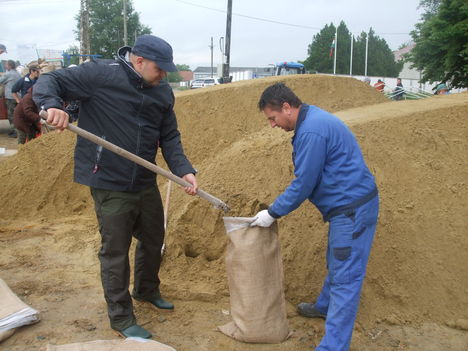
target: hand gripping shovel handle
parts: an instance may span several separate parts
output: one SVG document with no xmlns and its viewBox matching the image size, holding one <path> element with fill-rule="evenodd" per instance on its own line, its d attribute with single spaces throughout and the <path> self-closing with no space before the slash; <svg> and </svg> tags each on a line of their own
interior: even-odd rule
<svg viewBox="0 0 468 351">
<path fill-rule="evenodd" d="M 99 137 L 83 129 L 71 124 L 68 124 L 67 129 L 76 134 L 100 146 L 144 167 L 153 172 L 161 175 L 184 187 L 191 187 L 191 184 L 183 179 L 160 167 L 136 155 L 131 153 L 126 150 Z M 212 203 L 217 208 L 221 209 L 227 213 L 230 209 L 228 205 L 219 199 L 200 189 L 198 189 L 197 195 L 202 198 Z M 43 119 L 47 120 L 47 112 L 43 110 L 39 113 Z"/>
</svg>

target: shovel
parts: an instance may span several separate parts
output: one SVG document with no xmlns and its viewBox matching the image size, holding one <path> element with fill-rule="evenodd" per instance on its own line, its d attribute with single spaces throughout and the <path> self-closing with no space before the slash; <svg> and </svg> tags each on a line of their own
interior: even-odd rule
<svg viewBox="0 0 468 351">
<path fill-rule="evenodd" d="M 69 123 L 66 129 L 92 142 L 101 146 L 106 149 L 115 153 L 155 173 L 163 176 L 184 187 L 191 187 L 191 184 L 183 179 L 160 167 L 136 155 L 131 153 L 124 149 L 101 138 L 83 129 Z M 219 199 L 198 188 L 197 195 L 213 204 L 215 208 L 220 209 L 227 213 L 230 209 L 228 205 Z M 43 119 L 47 120 L 47 112 L 43 110 L 39 113 Z"/>
</svg>

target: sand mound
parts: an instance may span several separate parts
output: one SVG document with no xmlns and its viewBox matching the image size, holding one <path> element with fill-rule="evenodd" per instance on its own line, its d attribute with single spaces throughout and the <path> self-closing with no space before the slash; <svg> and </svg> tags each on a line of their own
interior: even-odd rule
<svg viewBox="0 0 468 351">
<path fill-rule="evenodd" d="M 467 119 L 468 93 L 417 101 L 389 102 L 377 91 L 354 79 L 317 76 L 283 77 L 304 101 L 335 112 L 349 124 L 357 136 L 369 165 L 376 176 L 381 196 L 381 215 L 364 291 L 359 320 L 360 324 L 368 326 L 380 321 L 396 324 L 417 324 L 423 321 L 446 322 L 450 320 L 467 319 L 468 295 L 466 289 L 468 240 L 466 234 L 467 183 L 466 154 L 468 139 Z M 232 209 L 230 215 L 252 216 L 262 203 L 269 204 L 293 178 L 291 157 L 290 134 L 271 129 L 255 107 L 261 91 L 278 78 L 270 78 L 181 93 L 177 97 L 176 110 L 186 152 L 200 172 L 199 181 L 203 189 L 228 203 Z M 70 132 L 48 134 L 22 147 L 17 155 L 0 164 L 0 219 L 40 217 L 45 219 L 80 214 L 80 222 L 95 223 L 87 188 L 72 183 L 72 153 L 74 138 Z M 201 199 L 188 197 L 179 188 L 171 194 L 167 242 L 168 250 L 162 270 L 163 289 L 170 295 L 189 300 L 214 301 L 228 295 L 223 256 L 226 243 L 220 212 Z M 325 272 L 326 227 L 314 207 L 307 203 L 279 223 L 285 272 L 287 299 L 293 303 L 312 298 L 319 292 Z M 166 180 L 158 179 L 164 196 Z M 99 245 L 97 236 L 93 240 L 93 246 Z"/>
<path fill-rule="evenodd" d="M 345 111 L 336 114 L 348 122 L 357 136 L 369 165 L 377 178 L 381 199 L 380 221 L 365 287 L 360 319 L 364 323 L 379 320 L 386 320 L 392 323 L 416 323 L 427 319 L 440 322 L 467 317 L 462 307 L 468 303 L 465 278 L 468 274 L 468 268 L 463 264 L 468 242 L 466 238 L 467 174 L 465 163 L 468 135 L 466 116 L 468 94 L 461 94 L 445 98 L 432 98 L 421 101 L 397 103 L 393 102 Z M 293 177 L 290 156 L 290 135 L 266 127 L 236 142 L 212 159 L 202 163 L 200 181 L 232 206 L 235 215 L 251 216 L 258 209 L 261 202 L 268 204 L 281 192 Z M 294 213 L 279 222 L 285 266 L 287 296 L 290 301 L 296 302 L 318 295 L 325 272 L 326 227 L 321 221 L 320 214 L 307 202 Z M 223 275 L 221 263 L 226 241 L 223 235 L 220 213 L 198 199 L 187 202 L 180 192 L 176 192 L 174 203 L 182 207 L 176 209 L 170 224 L 172 235 L 169 239 L 173 257 L 180 265 L 186 264 L 186 270 L 195 275 L 202 266 Z M 224 279 L 220 279 L 221 284 L 199 285 L 203 289 L 209 286 L 213 295 L 218 296 L 225 292 Z M 166 266 L 168 276 L 178 275 L 178 268 Z M 185 285 L 187 291 L 196 290 L 191 282 Z M 182 278 L 177 290 L 185 286 Z M 196 258 L 187 261 L 187 256 Z"/>
<path fill-rule="evenodd" d="M 0 167 L 1 190 L 0 195 L 0 206 L 8 209 L 8 218 L 35 215 L 47 216 L 62 214 L 80 214 L 84 210 L 93 211 L 87 188 L 72 183 L 73 162 L 72 158 L 75 139 L 74 134 L 66 132 L 61 134 L 53 133 L 44 136 L 21 147 L 17 156 L 5 161 Z M 176 110 L 186 152 L 195 167 L 205 172 L 200 166 L 205 159 L 209 163 L 213 157 L 220 154 L 234 142 L 265 128 L 264 118 L 257 110 L 256 104 L 261 93 L 266 86 L 280 79 L 273 77 L 269 79 L 261 79 L 184 92 L 178 95 L 176 102 Z M 344 78 L 333 78 L 318 75 L 289 77 L 288 83 L 304 101 L 311 101 L 321 107 L 334 111 L 345 108 L 362 106 L 386 101 L 385 97 L 374 89 L 354 79 Z M 18 200 L 26 197 L 27 201 Z"/>
</svg>

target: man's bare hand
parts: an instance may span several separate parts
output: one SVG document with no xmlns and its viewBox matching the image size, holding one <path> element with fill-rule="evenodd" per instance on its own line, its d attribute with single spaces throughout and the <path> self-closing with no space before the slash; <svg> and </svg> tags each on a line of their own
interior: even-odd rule
<svg viewBox="0 0 468 351">
<path fill-rule="evenodd" d="M 193 173 L 188 173 L 190 174 L 187 174 L 182 177 L 183 179 L 193 185 L 191 186 L 193 187 L 184 187 L 184 190 L 187 194 L 192 195 L 196 195 L 198 190 L 198 186 L 195 175 L 191 174 Z"/>
<path fill-rule="evenodd" d="M 68 126 L 69 116 L 66 112 L 60 109 L 54 108 L 49 108 L 47 111 L 48 116 L 47 121 L 47 123 L 51 125 L 57 129 L 60 133 L 62 131 Z"/>
</svg>

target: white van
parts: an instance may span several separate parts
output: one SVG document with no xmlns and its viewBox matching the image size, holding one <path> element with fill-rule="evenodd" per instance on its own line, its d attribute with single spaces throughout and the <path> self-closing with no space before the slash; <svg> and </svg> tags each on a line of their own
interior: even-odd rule
<svg viewBox="0 0 468 351">
<path fill-rule="evenodd" d="M 202 88 L 210 86 L 218 85 L 219 83 L 218 78 L 200 78 L 202 79 L 197 79 L 192 82 L 191 84 L 191 88 L 193 89 L 198 88 Z"/>
</svg>

